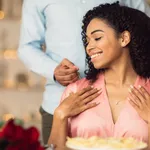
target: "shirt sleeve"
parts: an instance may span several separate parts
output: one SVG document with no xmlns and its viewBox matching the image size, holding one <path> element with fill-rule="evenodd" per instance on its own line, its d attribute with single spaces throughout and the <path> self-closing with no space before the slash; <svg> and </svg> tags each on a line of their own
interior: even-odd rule
<svg viewBox="0 0 150 150">
<path fill-rule="evenodd" d="M 120 2 L 126 5 L 126 6 L 134 8 L 139 10 L 145 13 L 150 17 L 150 7 L 146 1 L 147 0 L 123 0 Z"/>
<path fill-rule="evenodd" d="M 38 1 L 34 0 L 24 0 L 23 6 L 22 17 L 21 33 L 20 37 L 20 41 L 18 51 L 18 55 L 19 57 L 29 69 L 36 73 L 37 73 L 49 79 L 53 82 L 55 82 L 53 77 L 54 71 L 54 70 L 58 64 L 58 63 L 51 59 L 51 57 L 44 52 L 42 50 L 41 46 L 44 42 L 45 44 L 45 20 L 44 15 L 37 6 Z"/>
</svg>

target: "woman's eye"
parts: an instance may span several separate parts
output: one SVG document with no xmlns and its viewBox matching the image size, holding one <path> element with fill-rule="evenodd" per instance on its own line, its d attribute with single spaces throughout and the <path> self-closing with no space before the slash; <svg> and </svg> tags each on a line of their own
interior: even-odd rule
<svg viewBox="0 0 150 150">
<path fill-rule="evenodd" d="M 98 37 L 100 38 L 95 38 L 95 41 L 97 41 L 101 39 L 103 37 Z"/>
</svg>

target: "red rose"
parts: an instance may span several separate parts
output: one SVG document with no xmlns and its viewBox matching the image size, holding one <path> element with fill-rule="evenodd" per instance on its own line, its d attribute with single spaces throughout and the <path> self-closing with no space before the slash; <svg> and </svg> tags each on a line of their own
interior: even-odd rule
<svg viewBox="0 0 150 150">
<path fill-rule="evenodd" d="M 17 143 L 13 143 L 9 145 L 6 149 L 7 150 L 28 150 L 28 145 L 24 142 L 15 142 Z"/>
<path fill-rule="evenodd" d="M 38 142 L 35 142 L 31 144 L 30 145 L 28 148 L 28 150 L 44 150 L 44 149 L 40 144 L 40 142 L 36 141 Z"/>
<path fill-rule="evenodd" d="M 33 143 L 39 140 L 39 134 L 38 130 L 34 127 L 31 127 L 25 130 L 25 135 L 24 135 L 26 139 L 29 143 Z"/>
<path fill-rule="evenodd" d="M 44 149 L 41 145 L 40 147 L 40 143 L 38 141 L 32 144 L 28 144 L 22 141 L 23 142 L 13 144 L 13 145 L 8 146 L 6 150 L 44 150 Z"/>
<path fill-rule="evenodd" d="M 0 138 L 3 138 L 8 140 L 9 141 L 13 141 L 11 142 L 23 139 L 24 135 L 24 131 L 25 132 L 23 128 L 20 126 L 15 125 L 13 120 L 10 120 L 3 129 L 0 133 Z"/>
<path fill-rule="evenodd" d="M 44 148 L 40 145 L 39 138 L 39 134 L 38 130 L 34 127 L 33 127 L 26 129 L 25 129 L 20 126 L 15 125 L 13 120 L 10 120 L 3 129 L 0 133 L 0 138 L 2 139 L 6 139 L 9 143 L 6 149 L 7 150 L 44 150 Z"/>
</svg>

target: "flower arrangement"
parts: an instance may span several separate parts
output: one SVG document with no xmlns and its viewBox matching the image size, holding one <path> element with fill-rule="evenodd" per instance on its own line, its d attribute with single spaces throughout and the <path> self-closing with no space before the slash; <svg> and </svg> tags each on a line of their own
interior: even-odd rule
<svg viewBox="0 0 150 150">
<path fill-rule="evenodd" d="M 39 141 L 39 134 L 38 130 L 34 127 L 31 127 L 27 129 L 25 129 L 21 126 L 16 124 L 14 120 L 9 120 L 6 125 L 0 131 L 0 150 L 44 150 L 44 149 L 43 145 L 42 147 Z"/>
</svg>

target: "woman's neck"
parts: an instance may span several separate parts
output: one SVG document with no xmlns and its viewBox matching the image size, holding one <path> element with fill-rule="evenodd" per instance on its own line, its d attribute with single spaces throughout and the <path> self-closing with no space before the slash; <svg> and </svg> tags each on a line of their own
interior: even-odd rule
<svg viewBox="0 0 150 150">
<path fill-rule="evenodd" d="M 137 77 L 137 75 L 132 66 L 131 60 L 129 55 L 126 51 L 125 54 L 124 54 L 117 60 L 112 64 L 110 68 L 105 71 L 105 81 L 109 83 L 114 83 L 120 86 L 127 84 L 134 84 L 135 81 Z"/>
</svg>

